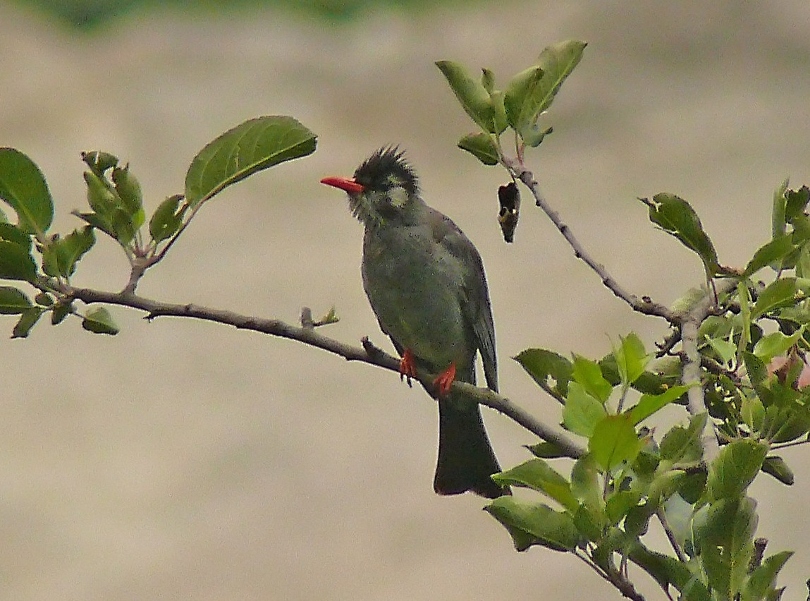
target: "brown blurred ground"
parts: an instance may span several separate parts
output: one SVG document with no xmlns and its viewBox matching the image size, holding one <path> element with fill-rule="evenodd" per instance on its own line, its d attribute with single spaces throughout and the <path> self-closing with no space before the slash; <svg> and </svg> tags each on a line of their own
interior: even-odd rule
<svg viewBox="0 0 810 601">
<path fill-rule="evenodd" d="M 726 264 L 739 264 L 768 237 L 771 191 L 787 175 L 796 185 L 810 181 L 808 98 L 810 94 L 810 6 L 802 0 L 751 3 L 719 2 L 500 2 L 463 14 L 440 10 L 419 18 L 380 13 L 340 30 L 265 13 L 202 20 L 157 13 L 126 20 L 95 36 L 79 37 L 0 3 L 0 144 L 21 148 L 43 168 L 57 202 L 59 228 L 76 227 L 68 212 L 83 203 L 79 150 L 107 149 L 131 162 L 151 205 L 181 189 L 185 168 L 199 147 L 231 125 L 260 114 L 293 114 L 320 135 L 319 152 L 305 160 L 281 166 L 235 187 L 204 210 L 167 261 L 141 284 L 143 295 L 181 302 L 194 302 L 296 322 L 302 304 L 322 312 L 335 303 L 342 320 L 325 332 L 348 342 L 369 334 L 379 345 L 385 342 L 363 297 L 358 267 L 361 230 L 335 192 L 317 184 L 325 174 L 347 174 L 380 144 L 401 143 L 420 172 L 427 201 L 453 216 L 480 248 L 488 270 L 497 327 L 503 392 L 553 421 L 555 405 L 540 394 L 509 357 L 530 345 L 601 356 L 617 336 L 635 328 L 651 346 L 662 327 L 633 316 L 579 263 L 543 216 L 526 206 L 514 246 L 503 245 L 494 219 L 496 187 L 506 179 L 454 148 L 456 139 L 471 128 L 432 62 L 442 58 L 493 68 L 501 81 L 528 64 L 544 45 L 573 36 L 591 42 L 584 59 L 551 111 L 555 133 L 531 159 L 545 193 L 592 252 L 630 289 L 668 303 L 701 278 L 695 258 L 648 224 L 637 196 L 672 190 L 694 203 Z M 2 342 L 0 437 L 0 598 L 41 600 L 174 599 L 576 599 L 617 595 L 573 558 L 536 549 L 519 555 L 476 497 L 436 498 L 430 489 L 435 452 L 435 406 L 419 389 L 409 390 L 392 375 L 296 344 L 207 324 L 165 319 L 148 324 L 136 314 L 115 310 L 124 331 L 116 338 L 90 336 L 74 323 L 36 328 L 30 340 Z M 759 534 L 771 538 L 771 550 L 797 549 L 783 579 L 793 599 L 801 597 L 808 573 L 806 449 L 785 453 L 801 480 L 789 490 L 761 476 L 755 486 L 763 511 Z M 77 284 L 117 290 L 126 282 L 125 262 L 113 244 L 104 241 L 76 277 Z M 506 419 L 488 413 L 489 429 L 504 466 L 524 460 L 531 437 Z M 645 580 L 650 599 L 662 596 Z"/>
</svg>

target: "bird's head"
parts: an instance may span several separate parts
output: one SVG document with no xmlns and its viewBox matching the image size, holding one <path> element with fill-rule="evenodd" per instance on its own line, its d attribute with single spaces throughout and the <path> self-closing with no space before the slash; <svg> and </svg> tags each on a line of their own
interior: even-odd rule
<svg viewBox="0 0 810 601">
<path fill-rule="evenodd" d="M 396 147 L 384 147 L 374 153 L 356 169 L 352 178 L 336 177 L 322 178 L 321 183 L 342 189 L 347 192 L 352 213 L 367 226 L 382 225 L 389 222 L 407 221 L 419 203 L 419 190 L 417 176 L 404 157 L 404 153 Z"/>
</svg>

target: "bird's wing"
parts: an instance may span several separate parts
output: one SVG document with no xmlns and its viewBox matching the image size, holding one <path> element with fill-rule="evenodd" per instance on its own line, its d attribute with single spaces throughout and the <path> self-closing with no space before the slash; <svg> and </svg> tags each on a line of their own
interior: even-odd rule
<svg viewBox="0 0 810 601">
<path fill-rule="evenodd" d="M 485 377 L 489 388 L 498 391 L 497 364 L 494 325 L 482 259 L 476 248 L 452 220 L 438 211 L 429 207 L 429 221 L 435 241 L 441 245 L 465 267 L 461 284 L 462 292 L 462 310 L 465 318 L 472 328 L 483 361 Z"/>
</svg>

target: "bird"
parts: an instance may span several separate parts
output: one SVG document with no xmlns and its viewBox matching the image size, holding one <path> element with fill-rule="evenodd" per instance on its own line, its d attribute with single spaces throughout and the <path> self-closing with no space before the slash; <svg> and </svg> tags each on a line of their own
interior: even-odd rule
<svg viewBox="0 0 810 601">
<path fill-rule="evenodd" d="M 454 495 L 469 491 L 493 499 L 510 493 L 509 488 L 497 484 L 490 476 L 501 471 L 484 426 L 478 403 L 451 387 L 455 380 L 476 385 L 475 356 L 480 353 L 488 389 L 498 392 L 498 382 L 494 324 L 483 262 L 475 246 L 451 219 L 425 203 L 421 196 L 418 176 L 398 146 L 385 146 L 376 151 L 357 168 L 352 177 L 325 177 L 320 182 L 347 192 L 350 211 L 364 226 L 363 251 L 361 267 L 363 286 L 381 329 L 391 340 L 400 357 L 400 375 L 411 380 L 419 369 L 438 375 L 428 392 L 437 399 L 439 411 L 439 438 L 437 464 L 433 483 L 434 491 L 440 495 Z"/>
</svg>

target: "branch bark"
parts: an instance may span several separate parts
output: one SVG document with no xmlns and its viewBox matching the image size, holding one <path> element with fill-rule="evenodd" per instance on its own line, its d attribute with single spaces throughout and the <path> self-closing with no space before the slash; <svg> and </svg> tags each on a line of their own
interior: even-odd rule
<svg viewBox="0 0 810 601">
<path fill-rule="evenodd" d="M 148 320 L 160 317 L 175 317 L 190 318 L 222 324 L 297 341 L 340 356 L 349 361 L 359 361 L 399 373 L 399 359 L 384 352 L 364 339 L 362 347 L 353 346 L 321 334 L 310 324 L 301 327 L 292 325 L 276 319 L 262 318 L 194 304 L 179 304 L 163 302 L 143 297 L 126 289 L 121 292 L 111 292 L 85 288 L 76 288 L 49 281 L 41 286 L 55 289 L 67 297 L 89 304 L 99 303 L 129 307 L 145 312 Z M 556 445 L 565 456 L 578 458 L 585 454 L 585 449 L 558 430 L 542 422 L 509 399 L 488 389 L 456 381 L 452 386 L 477 402 L 500 412 L 542 439 Z M 420 372 L 417 379 L 429 388 L 437 375 Z"/>
</svg>

